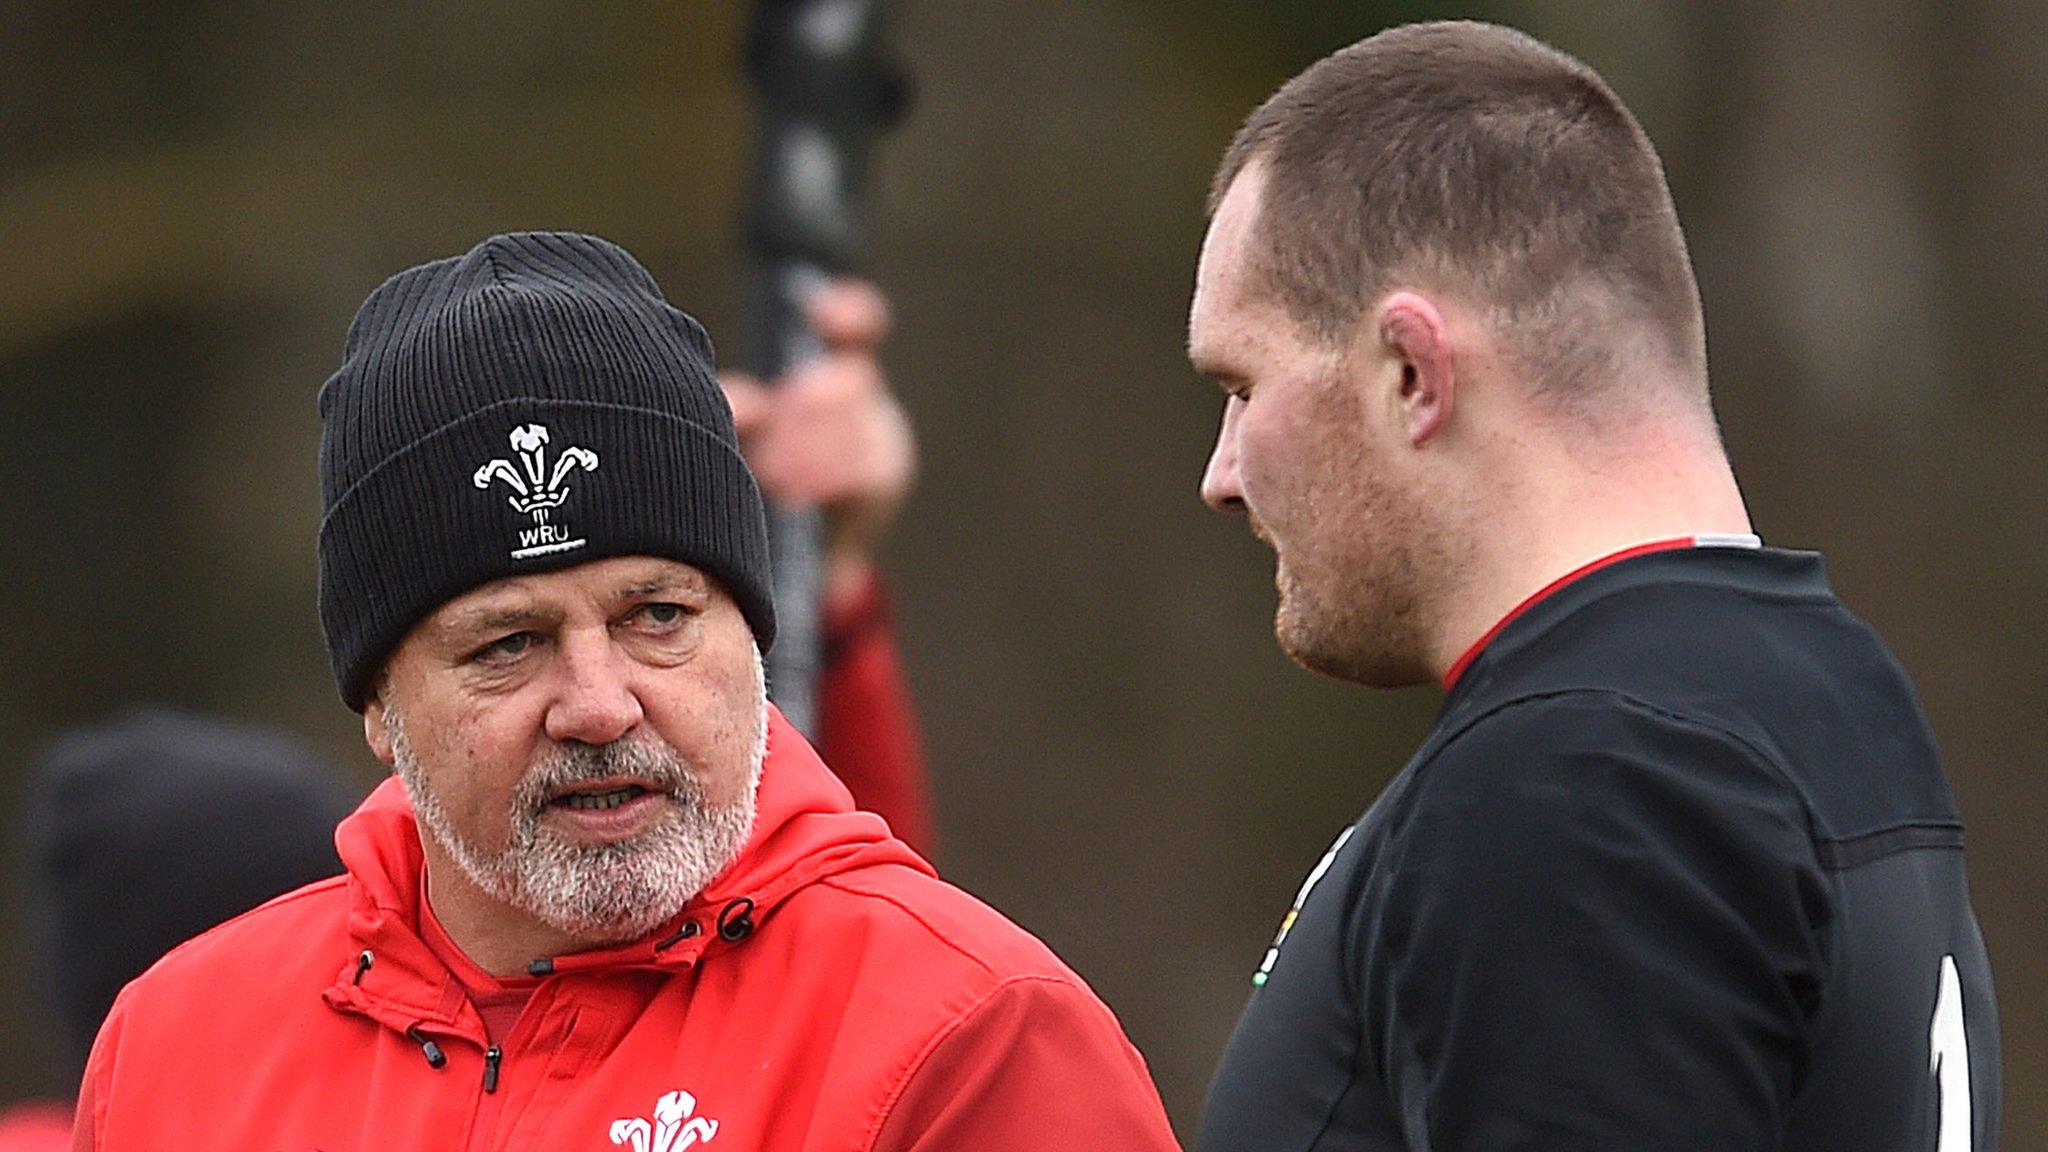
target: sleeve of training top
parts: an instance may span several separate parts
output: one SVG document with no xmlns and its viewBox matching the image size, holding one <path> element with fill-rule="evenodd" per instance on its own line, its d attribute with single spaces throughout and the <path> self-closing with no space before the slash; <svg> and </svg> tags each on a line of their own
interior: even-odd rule
<svg viewBox="0 0 2048 1152">
<path fill-rule="evenodd" d="M 1803 1029 L 1823 984 L 1830 897 L 1798 795 L 1781 775 L 1740 742 L 1718 731 L 1603 693 L 1578 693 L 1510 706 L 1464 733 L 1427 765 L 1388 845 L 1377 906 L 1356 928 L 1367 1037 L 1412 1146 L 1447 1151 L 1743 1152 L 1776 1148 L 1799 1070 Z"/>
<path fill-rule="evenodd" d="M 823 623 L 825 655 L 819 700 L 819 750 L 852 794 L 858 806 L 883 816 L 897 836 L 929 859 L 936 847 L 929 782 L 919 728 L 895 639 L 886 591 L 879 577 L 872 575 L 859 594 L 828 608 Z"/>
<path fill-rule="evenodd" d="M 1119 1152 L 1176 1152 L 1179 1148 L 1147 1069 L 1108 1008 L 1082 985 L 1050 977 L 1021 977 L 1004 983 L 928 1048 L 883 1121 L 871 1146 L 872 1152 L 1044 1152 L 1048 1149 L 1115 1149 Z"/>
</svg>

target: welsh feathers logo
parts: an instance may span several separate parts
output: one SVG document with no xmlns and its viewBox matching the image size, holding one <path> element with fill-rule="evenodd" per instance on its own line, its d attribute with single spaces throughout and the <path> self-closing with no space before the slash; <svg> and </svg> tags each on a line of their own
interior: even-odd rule
<svg viewBox="0 0 2048 1152">
<path fill-rule="evenodd" d="M 500 480 L 512 491 L 507 501 L 517 511 L 530 515 L 534 526 L 518 531 L 518 546 L 509 553 L 515 559 L 571 550 L 587 543 L 584 539 L 574 537 L 565 525 L 549 522 L 550 512 L 562 505 L 569 495 L 568 482 L 577 470 L 596 472 L 599 462 L 595 451 L 573 445 L 562 449 L 550 465 L 547 448 L 551 438 L 548 428 L 536 423 L 513 428 L 508 439 L 516 461 L 496 457 L 478 468 L 472 477 L 475 487 L 484 491 Z"/>
<path fill-rule="evenodd" d="M 615 1120 L 610 1127 L 609 1135 L 613 1145 L 630 1145 L 634 1152 L 680 1152 L 701 1142 L 709 1143 L 719 1129 L 717 1121 L 693 1116 L 697 1102 L 693 1095 L 684 1090 L 674 1090 L 660 1097 L 653 1110 L 653 1121 L 638 1117 Z"/>
</svg>

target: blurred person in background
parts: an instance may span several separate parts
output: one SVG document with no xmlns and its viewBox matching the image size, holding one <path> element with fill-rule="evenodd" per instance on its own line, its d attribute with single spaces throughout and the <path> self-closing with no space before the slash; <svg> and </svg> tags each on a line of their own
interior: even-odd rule
<svg viewBox="0 0 2048 1152">
<path fill-rule="evenodd" d="M 1819 556 L 1761 546 L 1724 452 L 1710 401 L 1700 296 L 1657 154 L 1608 85 L 1581 63 L 1510 29 L 1441 22 L 1388 30 L 1316 63 L 1251 114 L 1218 169 L 1189 321 L 1190 359 L 1226 393 L 1222 426 L 1201 487 L 1210 506 L 1243 514 L 1277 558 L 1277 639 L 1306 668 L 1370 687 L 1439 683 L 1446 693 L 1434 730 L 1407 766 L 1313 869 L 1253 978 L 1254 989 L 1213 1081 L 1197 1146 L 1207 1152 L 1300 1149 L 1988 1152 L 1996 1143 L 2001 1098 L 1997 1007 L 1965 876 L 1961 821 L 1911 684 L 1880 641 L 1830 590 Z"/>
<path fill-rule="evenodd" d="M 890 604 L 876 564 L 876 549 L 910 491 L 916 472 L 916 444 L 910 421 L 888 386 L 876 357 L 889 326 L 889 307 L 879 291 L 862 281 L 835 281 L 818 292 L 809 317 L 824 346 L 824 354 L 799 366 L 772 388 L 741 372 L 720 374 L 744 454 L 765 495 L 781 504 L 823 508 L 827 532 L 821 620 L 823 631 L 817 741 L 820 752 L 862 808 L 884 816 L 895 834 L 930 860 L 938 840 L 922 741 L 895 639 Z"/>
<path fill-rule="evenodd" d="M 1172 1149 L 1175 1141 L 1143 1063 L 1107 1007 L 1040 942 L 949 884 L 852 797 L 766 699 L 761 654 L 775 639 L 761 492 L 743 459 L 703 328 L 666 302 L 647 270 L 610 242 L 570 233 L 516 233 L 396 275 L 370 295 L 351 326 L 340 369 L 322 387 L 321 617 L 337 682 L 372 751 L 395 771 L 336 833 L 347 875 L 294 893 L 180 947 L 122 992 L 98 1037 L 82 1084 L 73 1145 L 80 1149 L 555 1147 L 844 1149 Z"/>
<path fill-rule="evenodd" d="M 62 1054 L 75 1080 L 98 1029 L 120 988 L 177 944 L 283 893 L 341 871 L 333 830 L 356 802 L 334 769 L 288 737 L 164 708 L 141 708 L 57 737 L 32 767 L 28 803 L 18 827 L 31 916 L 26 948 L 58 1022 Z M 0 1113 L 0 1152 L 36 1152 L 70 1147 L 72 1101 L 35 1101 Z"/>
</svg>

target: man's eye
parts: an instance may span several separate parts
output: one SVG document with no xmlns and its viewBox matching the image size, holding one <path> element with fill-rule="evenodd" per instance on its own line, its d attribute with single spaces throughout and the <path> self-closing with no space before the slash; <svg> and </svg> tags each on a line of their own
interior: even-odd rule
<svg viewBox="0 0 2048 1152">
<path fill-rule="evenodd" d="M 482 647 L 472 656 L 472 660 L 483 662 L 510 660 L 522 654 L 531 647 L 535 640 L 534 633 L 522 631 L 509 634 Z"/>
<path fill-rule="evenodd" d="M 683 605 L 672 603 L 650 603 L 640 607 L 638 611 L 643 622 L 659 627 L 669 627 L 681 622 L 691 614 Z"/>
</svg>

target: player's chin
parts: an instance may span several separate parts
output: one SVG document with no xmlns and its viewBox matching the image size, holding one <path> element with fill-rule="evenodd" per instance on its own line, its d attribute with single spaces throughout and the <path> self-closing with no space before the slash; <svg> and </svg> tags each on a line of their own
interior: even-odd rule
<svg viewBox="0 0 2048 1152">
<path fill-rule="evenodd" d="M 1341 670 L 1347 664 L 1317 615 L 1307 609 L 1299 596 L 1291 591 L 1283 572 L 1278 580 L 1280 595 L 1274 618 L 1275 638 L 1283 652 L 1302 667 L 1321 674 L 1344 678 Z"/>
<path fill-rule="evenodd" d="M 1355 627 L 1346 627 L 1335 615 L 1315 612 L 1298 594 L 1290 595 L 1284 586 L 1275 618 L 1275 636 L 1284 653 L 1306 670 L 1335 679 L 1372 688 L 1401 688 L 1432 682 L 1433 677 L 1420 659 Z"/>
</svg>

